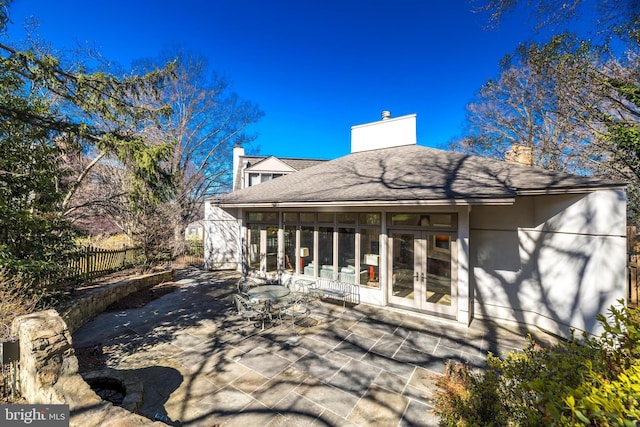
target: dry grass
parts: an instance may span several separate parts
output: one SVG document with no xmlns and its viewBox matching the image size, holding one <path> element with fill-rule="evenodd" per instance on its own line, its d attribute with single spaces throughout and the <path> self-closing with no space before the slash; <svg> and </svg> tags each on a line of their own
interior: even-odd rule
<svg viewBox="0 0 640 427">
<path fill-rule="evenodd" d="M 125 234 L 117 234 L 119 235 L 105 236 L 93 236 L 83 239 L 78 243 L 82 245 L 88 245 L 107 250 L 114 249 L 121 249 L 124 247 L 130 247 L 135 246 L 136 243 Z"/>
<path fill-rule="evenodd" d="M 11 323 L 15 317 L 33 312 L 39 300 L 32 296 L 22 293 L 14 288 L 11 288 L 6 282 L 0 284 L 0 340 L 6 339 L 11 336 Z"/>
</svg>

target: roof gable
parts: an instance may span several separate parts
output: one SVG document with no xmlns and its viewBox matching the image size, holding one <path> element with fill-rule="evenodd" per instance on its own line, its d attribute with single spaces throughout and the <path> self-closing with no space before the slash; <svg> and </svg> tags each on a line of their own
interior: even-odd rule
<svg viewBox="0 0 640 427">
<path fill-rule="evenodd" d="M 288 173 L 297 171 L 293 167 L 283 161 L 279 159 L 274 156 L 269 156 L 254 163 L 248 166 L 245 170 L 248 172 L 288 172 Z"/>
</svg>

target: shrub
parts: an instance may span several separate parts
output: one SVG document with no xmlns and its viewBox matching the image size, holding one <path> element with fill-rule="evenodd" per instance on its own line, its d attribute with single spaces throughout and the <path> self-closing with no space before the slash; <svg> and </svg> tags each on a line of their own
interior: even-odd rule
<svg viewBox="0 0 640 427">
<path fill-rule="evenodd" d="M 0 280 L 0 341 L 10 337 L 11 324 L 14 318 L 20 315 L 31 313 L 39 302 L 38 297 L 32 294 L 28 294 L 23 292 L 11 285 L 10 281 L 6 281 Z"/>
<path fill-rule="evenodd" d="M 465 364 L 449 365 L 444 376 L 438 380 L 435 400 L 436 412 L 445 426 L 547 426 L 636 426 L 636 420 L 640 419 L 640 330 L 638 309 L 611 307 L 609 319 L 601 315 L 597 319 L 602 323 L 604 332 L 598 337 L 589 337 L 585 334 L 578 338 L 572 335 L 570 339 L 548 348 L 541 348 L 532 341 L 520 352 L 510 352 L 501 358 L 488 354 L 487 369 L 483 372 L 472 372 Z"/>
<path fill-rule="evenodd" d="M 463 427 L 482 426 L 497 426 L 502 425 L 506 422 L 505 416 L 505 409 L 502 405 L 503 400 L 497 395 L 500 391 L 499 378 L 495 375 L 497 371 L 489 370 L 483 374 L 471 370 L 467 365 L 457 362 L 448 362 L 446 368 L 446 374 L 437 380 L 437 384 L 440 390 L 435 397 L 435 405 L 442 422 L 446 425 Z"/>
</svg>

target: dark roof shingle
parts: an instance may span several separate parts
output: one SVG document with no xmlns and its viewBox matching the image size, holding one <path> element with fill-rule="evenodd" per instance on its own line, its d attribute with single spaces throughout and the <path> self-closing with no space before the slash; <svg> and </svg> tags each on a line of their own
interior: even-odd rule
<svg viewBox="0 0 640 427">
<path fill-rule="evenodd" d="M 595 188 L 625 186 L 622 182 L 605 179 L 554 172 L 538 168 L 512 164 L 503 161 L 473 156 L 415 145 L 397 147 L 353 153 L 253 187 L 231 193 L 220 198 L 219 202 L 224 205 L 289 203 L 294 204 L 337 202 L 349 203 L 368 202 L 455 200 L 472 202 L 479 199 L 508 199 L 520 194 L 530 194 L 552 192 L 585 191 Z"/>
</svg>

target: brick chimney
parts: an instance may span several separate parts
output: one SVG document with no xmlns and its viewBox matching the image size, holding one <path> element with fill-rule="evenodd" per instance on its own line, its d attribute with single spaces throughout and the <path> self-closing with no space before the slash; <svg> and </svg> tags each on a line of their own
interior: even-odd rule
<svg viewBox="0 0 640 427">
<path fill-rule="evenodd" d="M 509 163 L 518 164 L 528 166 L 533 166 L 533 147 L 515 144 L 505 154 L 505 160 Z"/>
</svg>

